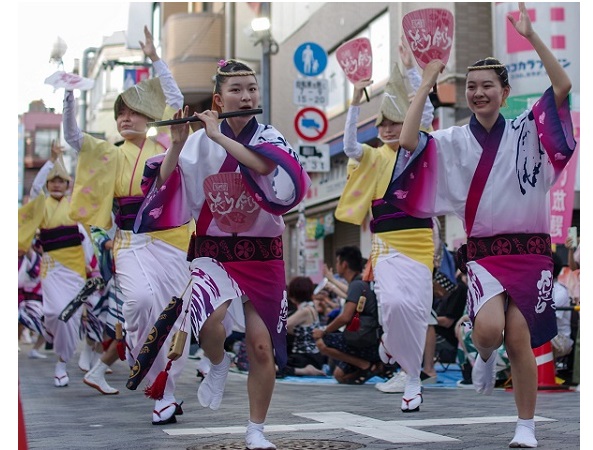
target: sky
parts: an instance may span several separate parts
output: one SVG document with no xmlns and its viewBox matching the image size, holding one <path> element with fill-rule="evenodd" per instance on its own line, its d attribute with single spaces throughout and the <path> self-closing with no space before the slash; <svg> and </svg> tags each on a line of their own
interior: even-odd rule
<svg viewBox="0 0 593 450">
<path fill-rule="evenodd" d="M 127 30 L 129 2 L 81 2 L 18 2 L 18 9 L 16 41 L 18 54 L 17 74 L 18 78 L 17 113 L 27 112 L 30 101 L 43 99 L 47 107 L 55 107 L 57 112 L 61 112 L 62 105 L 63 89 L 54 92 L 54 88 L 44 83 L 45 79 L 58 70 L 72 72 L 75 58 L 82 60 L 84 49 L 91 47 L 100 47 L 104 36 L 111 36 L 114 32 Z M 50 61 L 50 55 L 54 44 L 60 36 L 68 46 L 63 58 L 64 67 L 59 69 L 57 64 Z"/>
</svg>

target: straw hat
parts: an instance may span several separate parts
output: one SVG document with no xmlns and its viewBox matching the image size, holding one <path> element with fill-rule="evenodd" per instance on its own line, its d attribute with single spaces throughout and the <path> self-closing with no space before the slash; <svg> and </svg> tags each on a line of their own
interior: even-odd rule
<svg viewBox="0 0 593 450">
<path fill-rule="evenodd" d="M 54 166 L 51 170 L 47 176 L 46 181 L 50 181 L 57 177 L 69 182 L 71 181 L 71 177 L 66 169 L 62 156 L 61 154 L 55 162 Z"/>
<path fill-rule="evenodd" d="M 397 123 L 403 123 L 406 114 L 409 106 L 409 97 L 403 77 L 397 64 L 395 64 L 384 92 L 379 113 L 374 126 L 379 126 L 384 118 Z"/>
<path fill-rule="evenodd" d="M 163 114 L 166 106 L 166 101 L 159 78 L 152 78 L 143 81 L 125 90 L 118 98 L 115 103 L 116 107 L 120 98 L 125 104 L 129 108 L 154 120 L 159 120 L 163 118 Z"/>
</svg>

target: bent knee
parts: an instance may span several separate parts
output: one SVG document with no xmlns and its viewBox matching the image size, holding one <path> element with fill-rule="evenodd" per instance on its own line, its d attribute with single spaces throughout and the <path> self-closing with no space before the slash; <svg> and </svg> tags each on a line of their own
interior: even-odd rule
<svg viewBox="0 0 593 450">
<path fill-rule="evenodd" d="M 275 360 L 274 358 L 271 344 L 263 341 L 248 344 L 248 348 L 249 356 L 250 360 L 260 364 L 267 364 Z"/>
</svg>

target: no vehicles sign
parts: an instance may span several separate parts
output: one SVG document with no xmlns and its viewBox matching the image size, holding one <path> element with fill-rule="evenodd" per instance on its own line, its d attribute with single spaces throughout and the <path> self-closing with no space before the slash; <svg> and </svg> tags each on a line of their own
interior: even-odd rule
<svg viewBox="0 0 593 450">
<path fill-rule="evenodd" d="M 316 142 L 324 137 L 328 129 L 328 121 L 323 111 L 314 107 L 307 107 L 299 111 L 295 117 L 294 124 L 295 129 L 300 138 L 309 142 Z"/>
</svg>

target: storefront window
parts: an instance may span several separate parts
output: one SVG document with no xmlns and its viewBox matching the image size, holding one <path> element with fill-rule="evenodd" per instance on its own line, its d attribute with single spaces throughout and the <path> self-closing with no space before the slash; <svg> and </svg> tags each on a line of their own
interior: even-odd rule
<svg viewBox="0 0 593 450">
<path fill-rule="evenodd" d="M 39 159 L 46 160 L 50 158 L 52 141 L 59 140 L 59 129 L 39 129 L 35 131 L 35 140 L 34 157 Z"/>
</svg>

